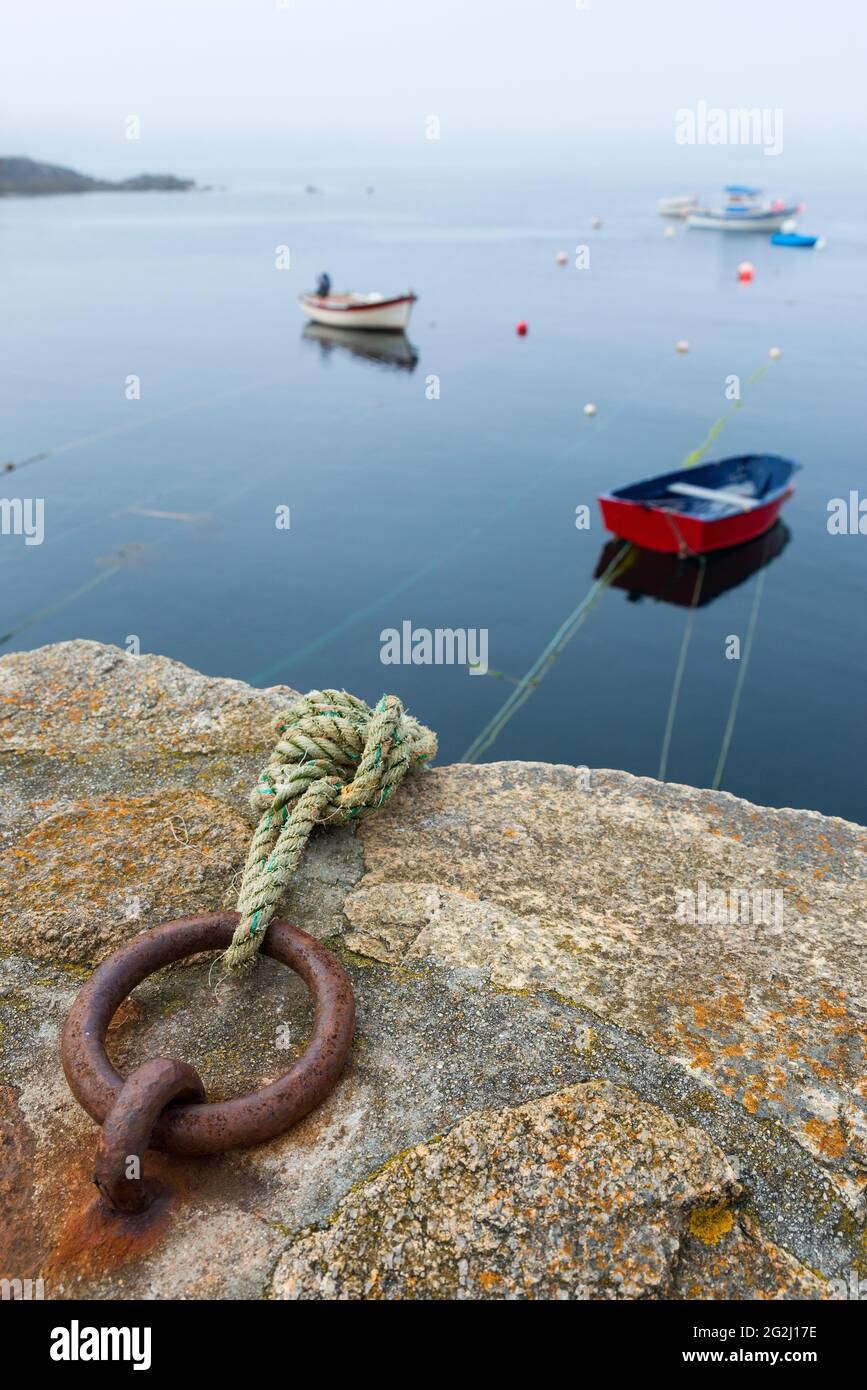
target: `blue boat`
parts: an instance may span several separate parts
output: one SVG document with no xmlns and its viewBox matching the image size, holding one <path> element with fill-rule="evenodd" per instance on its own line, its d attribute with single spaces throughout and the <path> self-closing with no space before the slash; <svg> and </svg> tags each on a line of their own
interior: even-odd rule
<svg viewBox="0 0 867 1390">
<path fill-rule="evenodd" d="M 778 231 L 773 233 L 770 239 L 772 244 L 780 246 L 801 247 L 814 247 L 820 237 L 791 232 L 789 233 Z"/>
</svg>

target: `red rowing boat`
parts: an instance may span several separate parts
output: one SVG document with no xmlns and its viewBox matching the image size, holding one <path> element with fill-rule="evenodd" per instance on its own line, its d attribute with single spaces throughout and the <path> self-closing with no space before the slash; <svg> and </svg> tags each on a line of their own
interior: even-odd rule
<svg viewBox="0 0 867 1390">
<path fill-rule="evenodd" d="M 651 550 L 683 554 L 699 554 L 745 543 L 763 534 L 775 523 L 784 502 L 794 492 L 793 475 L 800 465 L 772 454 L 742 456 L 662 475 L 603 494 L 598 500 L 606 528 L 621 538 Z"/>
</svg>

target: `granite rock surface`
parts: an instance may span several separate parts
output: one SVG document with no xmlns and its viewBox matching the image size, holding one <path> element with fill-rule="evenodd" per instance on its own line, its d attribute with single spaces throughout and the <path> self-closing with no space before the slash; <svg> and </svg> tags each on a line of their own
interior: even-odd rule
<svg viewBox="0 0 867 1390">
<path fill-rule="evenodd" d="M 350 972 L 358 1006 L 358 1032 L 346 1073 L 327 1100 L 290 1133 L 259 1148 L 202 1161 L 149 1154 L 148 1167 L 167 1195 L 133 1230 L 102 1209 L 90 1181 L 96 1128 L 69 1094 L 57 1057 L 58 1032 L 82 979 L 119 943 L 169 918 L 232 905 L 253 819 L 246 800 L 294 691 L 205 677 L 173 661 L 79 641 L 0 659 L 0 1168 L 0 1278 L 44 1277 L 46 1297 L 333 1298 L 834 1298 L 852 1271 L 865 1277 L 865 1152 L 864 829 L 811 811 L 759 808 L 729 795 L 636 778 L 626 773 L 519 762 L 437 768 L 412 773 L 390 805 L 358 827 L 314 834 L 284 915 L 329 944 Z M 228 980 L 201 960 L 162 971 L 121 1006 L 109 1031 L 109 1053 L 122 1073 L 151 1055 L 175 1055 L 198 1067 L 212 1099 L 227 1098 L 280 1075 L 303 1048 L 312 1016 L 302 983 L 270 960 L 242 980 Z"/>
</svg>

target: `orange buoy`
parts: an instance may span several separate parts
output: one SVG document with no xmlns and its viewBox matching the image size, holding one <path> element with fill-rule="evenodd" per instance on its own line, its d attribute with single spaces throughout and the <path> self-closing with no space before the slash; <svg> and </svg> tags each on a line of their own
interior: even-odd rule
<svg viewBox="0 0 867 1390">
<path fill-rule="evenodd" d="M 754 279 L 755 273 L 755 266 L 751 263 L 746 261 L 739 264 L 738 269 L 738 278 L 741 283 L 749 283 Z"/>
<path fill-rule="evenodd" d="M 555 258 L 558 265 L 565 266 L 568 262 L 568 254 L 564 251 L 558 251 Z"/>
<path fill-rule="evenodd" d="M 518 336 L 525 336 L 528 331 L 528 324 L 523 320 L 518 322 L 516 329 Z"/>
</svg>

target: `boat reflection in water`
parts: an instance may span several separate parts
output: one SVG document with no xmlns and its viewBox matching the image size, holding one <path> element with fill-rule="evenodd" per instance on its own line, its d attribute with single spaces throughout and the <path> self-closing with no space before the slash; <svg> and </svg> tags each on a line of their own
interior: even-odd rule
<svg viewBox="0 0 867 1390">
<path fill-rule="evenodd" d="M 710 788 L 720 789 L 734 736 L 736 721 L 750 658 L 767 566 L 782 553 L 790 539 L 790 531 L 780 519 L 767 532 L 740 546 L 712 551 L 699 557 L 680 557 L 675 554 L 643 549 L 616 539 L 606 543 L 596 567 L 597 580 L 609 570 L 608 584 L 626 591 L 628 601 L 635 602 L 646 596 L 688 610 L 674 670 L 671 692 L 664 728 L 657 779 L 666 782 L 673 743 L 677 709 L 698 609 L 757 575 L 743 648 L 737 664 L 737 673 Z"/>
<path fill-rule="evenodd" d="M 744 582 L 780 555 L 790 540 L 791 533 L 785 523 L 778 521 L 768 532 L 745 544 L 710 553 L 703 558 L 704 576 L 696 594 L 699 560 L 631 546 L 631 552 L 617 568 L 610 586 L 626 590 L 629 601 L 638 602 L 643 596 L 687 608 L 706 605 L 722 594 Z M 604 546 L 595 570 L 595 578 L 602 576 L 623 546 L 622 540 L 613 539 Z"/>
<path fill-rule="evenodd" d="M 403 332 L 368 330 L 362 332 L 308 322 L 303 331 L 302 337 L 318 343 L 322 358 L 327 360 L 335 350 L 344 351 L 387 368 L 412 372 L 418 363 L 418 352 Z"/>
</svg>

